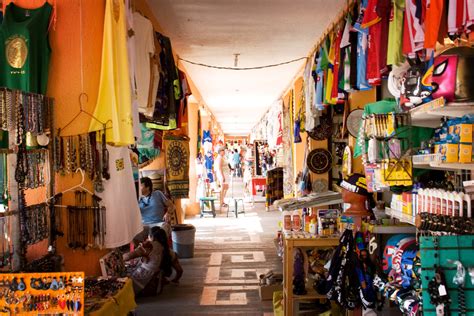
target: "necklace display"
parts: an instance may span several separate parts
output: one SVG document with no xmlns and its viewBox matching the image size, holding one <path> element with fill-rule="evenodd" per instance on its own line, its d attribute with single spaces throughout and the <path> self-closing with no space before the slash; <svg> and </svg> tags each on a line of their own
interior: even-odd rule
<svg viewBox="0 0 474 316">
<path fill-rule="evenodd" d="M 49 237 L 48 216 L 48 208 L 47 204 L 43 203 L 43 204 L 32 205 L 24 208 L 25 218 L 25 223 L 22 227 L 21 234 L 21 238 L 22 242 L 29 245 L 37 243 Z"/>
<path fill-rule="evenodd" d="M 67 206 L 67 243 L 70 248 L 76 249 L 80 248 L 84 249 L 95 248 L 103 248 L 105 243 L 106 224 L 105 207 L 100 207 L 100 200 L 97 196 L 92 196 L 90 201 L 88 201 L 88 193 L 84 191 L 75 191 L 75 206 Z"/>
</svg>

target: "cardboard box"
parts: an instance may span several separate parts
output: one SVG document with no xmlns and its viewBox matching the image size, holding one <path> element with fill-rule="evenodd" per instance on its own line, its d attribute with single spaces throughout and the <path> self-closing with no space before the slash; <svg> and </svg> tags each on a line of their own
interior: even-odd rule
<svg viewBox="0 0 474 316">
<path fill-rule="evenodd" d="M 277 291 L 281 291 L 284 289 L 283 288 L 282 284 L 275 284 L 271 285 L 261 285 L 259 289 L 259 293 L 261 300 L 262 301 L 269 300 L 273 300 L 273 292 Z"/>
<path fill-rule="evenodd" d="M 459 162 L 464 163 L 468 163 L 472 162 L 472 160 L 473 146 L 471 142 L 470 144 L 460 144 L 459 147 Z"/>
</svg>

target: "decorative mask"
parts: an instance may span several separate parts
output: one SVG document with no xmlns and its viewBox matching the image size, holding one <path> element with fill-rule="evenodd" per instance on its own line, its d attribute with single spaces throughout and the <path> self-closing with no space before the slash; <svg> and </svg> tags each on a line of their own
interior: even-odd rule
<svg viewBox="0 0 474 316">
<path fill-rule="evenodd" d="M 414 59 L 407 59 L 411 67 L 407 70 L 402 79 L 401 83 L 400 100 L 400 104 L 402 109 L 406 111 L 419 105 L 427 101 L 431 94 L 432 89 L 430 85 L 426 83 L 424 74 L 426 73 L 426 63 L 421 61 L 418 58 Z"/>
<path fill-rule="evenodd" d="M 447 50 L 435 58 L 432 74 L 433 98 L 444 97 L 447 102 L 454 102 L 459 103 L 469 102 L 474 103 L 474 72 L 473 68 L 474 60 L 474 49 L 469 47 L 455 47 Z"/>
</svg>

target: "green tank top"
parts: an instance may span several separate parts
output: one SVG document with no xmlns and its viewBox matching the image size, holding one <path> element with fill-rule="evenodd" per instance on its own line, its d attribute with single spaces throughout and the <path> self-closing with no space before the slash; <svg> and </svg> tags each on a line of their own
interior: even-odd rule
<svg viewBox="0 0 474 316">
<path fill-rule="evenodd" d="M 0 87 L 5 87 L 24 91 L 44 94 L 46 93 L 51 49 L 49 44 L 48 29 L 52 6 L 46 1 L 44 5 L 36 9 L 25 9 L 17 6 L 11 2 L 6 8 L 3 21 L 0 28 Z"/>
</svg>

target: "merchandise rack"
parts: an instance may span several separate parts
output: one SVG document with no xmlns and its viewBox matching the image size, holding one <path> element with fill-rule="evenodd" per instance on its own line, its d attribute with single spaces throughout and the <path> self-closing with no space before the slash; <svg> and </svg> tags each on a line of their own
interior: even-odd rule
<svg viewBox="0 0 474 316">
<path fill-rule="evenodd" d="M 306 238 L 296 238 L 283 235 L 284 241 L 284 248 L 283 265 L 284 263 L 283 284 L 284 306 L 286 316 L 290 316 L 298 313 L 294 310 L 296 306 L 294 302 L 306 300 L 312 300 L 327 299 L 326 295 L 319 294 L 311 287 L 307 289 L 308 293 L 304 295 L 293 295 L 293 267 L 294 261 L 293 250 L 296 248 L 325 248 L 334 247 L 339 244 L 339 237 L 326 237 Z"/>
</svg>

